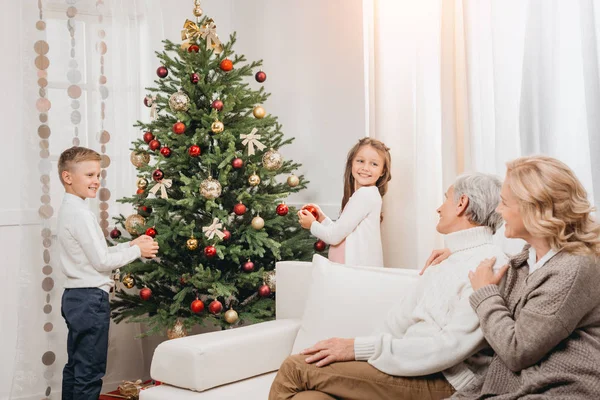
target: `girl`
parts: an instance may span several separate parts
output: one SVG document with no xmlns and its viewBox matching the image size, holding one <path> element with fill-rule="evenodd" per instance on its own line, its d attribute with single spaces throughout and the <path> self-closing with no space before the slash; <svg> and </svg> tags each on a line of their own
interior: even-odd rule
<svg viewBox="0 0 600 400">
<path fill-rule="evenodd" d="M 380 231 L 382 197 L 387 191 L 387 185 L 391 178 L 391 156 L 388 148 L 380 141 L 370 138 L 362 138 L 348 153 L 344 179 L 344 195 L 342 201 L 342 211 L 338 220 L 334 222 L 325 215 L 318 206 L 310 204 L 318 210 L 318 220 L 307 210 L 298 211 L 299 222 L 302 227 L 310 230 L 313 235 L 331 245 L 329 252 L 329 259 L 333 262 L 350 265 L 373 266 L 383 267 L 383 255 Z"/>
</svg>

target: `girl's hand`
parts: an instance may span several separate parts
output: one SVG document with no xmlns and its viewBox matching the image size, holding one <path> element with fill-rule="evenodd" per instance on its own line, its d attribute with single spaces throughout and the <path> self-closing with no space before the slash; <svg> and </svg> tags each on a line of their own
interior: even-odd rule
<svg viewBox="0 0 600 400">
<path fill-rule="evenodd" d="M 298 216 L 299 220 L 298 221 L 302 228 L 306 229 L 310 229 L 311 226 L 314 221 L 316 221 L 314 217 L 309 211 L 305 210 L 302 210 L 298 211 Z"/>
<path fill-rule="evenodd" d="M 502 278 L 508 270 L 509 266 L 507 265 L 503 266 L 495 275 L 492 268 L 496 261 L 495 256 L 490 259 L 486 259 L 481 262 L 474 272 L 470 271 L 468 275 L 472 286 L 474 291 L 491 284 L 498 285 Z"/>
<path fill-rule="evenodd" d="M 421 271 L 420 271 L 419 275 L 423 275 L 423 274 L 428 267 L 439 264 L 450 256 L 452 252 L 447 247 L 443 249 L 437 249 L 433 250 L 430 256 L 427 260 L 425 265 Z"/>
<path fill-rule="evenodd" d="M 320 341 L 313 346 L 300 352 L 300 354 L 311 356 L 304 360 L 308 363 L 314 363 L 318 367 L 323 367 L 333 362 L 348 361 L 355 361 L 354 343 L 354 339 L 331 338 L 331 339 Z"/>
<path fill-rule="evenodd" d="M 315 208 L 318 212 L 319 218 L 316 220 L 320 223 L 324 221 L 327 217 L 322 211 L 318 205 L 312 203 L 308 203 L 307 206 L 311 206 Z"/>
</svg>

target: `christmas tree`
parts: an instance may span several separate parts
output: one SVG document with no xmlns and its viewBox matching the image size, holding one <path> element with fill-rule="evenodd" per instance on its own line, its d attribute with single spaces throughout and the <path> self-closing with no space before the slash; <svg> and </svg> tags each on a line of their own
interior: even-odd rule
<svg viewBox="0 0 600 400">
<path fill-rule="evenodd" d="M 144 136 L 133 143 L 131 160 L 138 170 L 137 194 L 118 201 L 133 204 L 138 213 L 117 218 L 117 222 L 133 236 L 146 233 L 160 244 L 159 258 L 152 260 L 137 260 L 121 270 L 113 308 L 113 319 L 117 322 L 144 322 L 148 327 L 146 334 L 159 333 L 167 328 L 169 337 L 183 336 L 192 325 L 210 322 L 223 328 L 273 319 L 275 306 L 275 263 L 280 260 L 308 260 L 323 243 L 314 243 L 308 232 L 297 225 L 296 210 L 282 202 L 290 194 L 304 189 L 307 183 L 303 176 L 293 175 L 299 164 L 283 159 L 278 150 L 294 140 L 285 137 L 276 117 L 268 114 L 262 106 L 269 96 L 265 89 L 253 90 L 247 82 L 253 78 L 263 84 L 268 76 L 260 69 L 262 61 L 247 63 L 245 57 L 234 54 L 235 34 L 231 35 L 228 43 L 222 43 L 217 35 L 214 21 L 203 16 L 198 0 L 194 12 L 197 22 L 185 21 L 181 45 L 165 40 L 164 52 L 156 53 L 162 64 L 157 70 L 156 86 L 149 89 L 143 104 L 151 108 L 149 122 L 136 122 Z M 116 227 L 111 233 L 112 238 L 120 242 L 121 231 Z"/>
</svg>

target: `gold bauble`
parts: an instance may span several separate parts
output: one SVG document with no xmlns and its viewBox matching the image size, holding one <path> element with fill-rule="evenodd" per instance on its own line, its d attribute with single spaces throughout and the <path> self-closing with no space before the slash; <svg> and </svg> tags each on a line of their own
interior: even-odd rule
<svg viewBox="0 0 600 400">
<path fill-rule="evenodd" d="M 273 171 L 278 169 L 282 166 L 283 162 L 283 158 L 280 153 L 272 149 L 268 150 L 263 156 L 262 161 L 264 167 L 268 170 Z"/>
<path fill-rule="evenodd" d="M 136 184 L 139 189 L 144 189 L 147 187 L 148 183 L 148 181 L 144 178 L 140 178 L 142 177 L 138 178 Z"/>
<path fill-rule="evenodd" d="M 198 5 L 194 7 L 193 11 L 193 15 L 197 17 L 201 17 L 203 15 L 203 11 L 199 5 Z"/>
<path fill-rule="evenodd" d="M 291 187 L 295 187 L 299 185 L 299 179 L 296 175 L 292 174 L 287 179 L 287 184 Z"/>
<path fill-rule="evenodd" d="M 145 224 L 145 219 L 141 216 L 138 214 L 133 214 L 129 216 L 128 216 L 124 224 L 127 231 L 132 235 L 138 235 L 137 228 L 137 227 L 146 225 Z"/>
<path fill-rule="evenodd" d="M 131 163 L 136 167 L 139 168 L 148 164 L 150 160 L 150 156 L 147 152 L 142 152 L 132 151 L 130 158 Z"/>
<path fill-rule="evenodd" d="M 253 110 L 253 114 L 257 119 L 261 119 L 265 117 L 266 113 L 265 109 L 262 106 L 258 105 L 259 106 L 255 106 Z"/>
<path fill-rule="evenodd" d="M 251 223 L 252 227 L 256 230 L 259 230 L 263 228 L 265 224 L 264 219 L 259 216 L 253 218 Z"/>
<path fill-rule="evenodd" d="M 178 318 L 173 327 L 168 329 L 167 330 L 167 337 L 170 339 L 181 338 L 187 336 L 187 332 L 185 328 L 184 327 L 183 322 L 182 320 Z"/>
<path fill-rule="evenodd" d="M 212 132 L 218 134 L 218 133 L 222 133 L 224 130 L 224 124 L 220 121 L 216 121 L 212 123 L 211 128 Z"/>
<path fill-rule="evenodd" d="M 124 286 L 129 289 L 133 288 L 135 285 L 135 280 L 131 274 L 126 274 L 122 277 L 121 281 Z"/>
<path fill-rule="evenodd" d="M 256 186 L 260 184 L 261 180 L 259 176 L 257 174 L 253 173 L 248 179 L 248 183 L 252 186 Z"/>
<path fill-rule="evenodd" d="M 191 251 L 196 250 L 198 246 L 198 242 L 196 238 L 192 237 L 191 237 L 187 240 L 186 245 L 187 249 Z"/>
<path fill-rule="evenodd" d="M 190 101 L 189 97 L 185 93 L 180 90 L 180 91 L 174 93 L 170 96 L 169 101 L 169 106 L 173 112 L 183 111 L 187 111 L 189 108 Z"/>
<path fill-rule="evenodd" d="M 225 311 L 224 317 L 225 321 L 229 323 L 230 324 L 234 324 L 238 319 L 238 313 L 234 310 L 233 309 L 229 309 L 226 313 Z"/>
<path fill-rule="evenodd" d="M 274 270 L 272 271 L 268 271 L 264 273 L 263 277 L 264 283 L 268 286 L 271 291 L 272 292 L 276 292 L 276 271 Z"/>
<path fill-rule="evenodd" d="M 218 198 L 221 194 L 222 189 L 220 183 L 216 180 L 211 177 L 201 182 L 200 188 L 200 192 L 203 197 L 207 199 L 213 199 Z"/>
</svg>

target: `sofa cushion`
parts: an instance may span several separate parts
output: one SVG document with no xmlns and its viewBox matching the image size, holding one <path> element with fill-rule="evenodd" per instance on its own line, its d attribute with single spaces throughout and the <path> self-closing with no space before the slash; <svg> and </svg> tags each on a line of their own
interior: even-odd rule
<svg viewBox="0 0 600 400">
<path fill-rule="evenodd" d="M 370 335 L 383 323 L 390 308 L 412 292 L 419 274 L 416 270 L 347 266 L 334 263 L 317 254 L 313 258 L 312 282 L 309 288 L 305 307 L 300 327 L 292 351 L 293 355 L 319 341 L 332 337 L 350 338 Z"/>
</svg>

